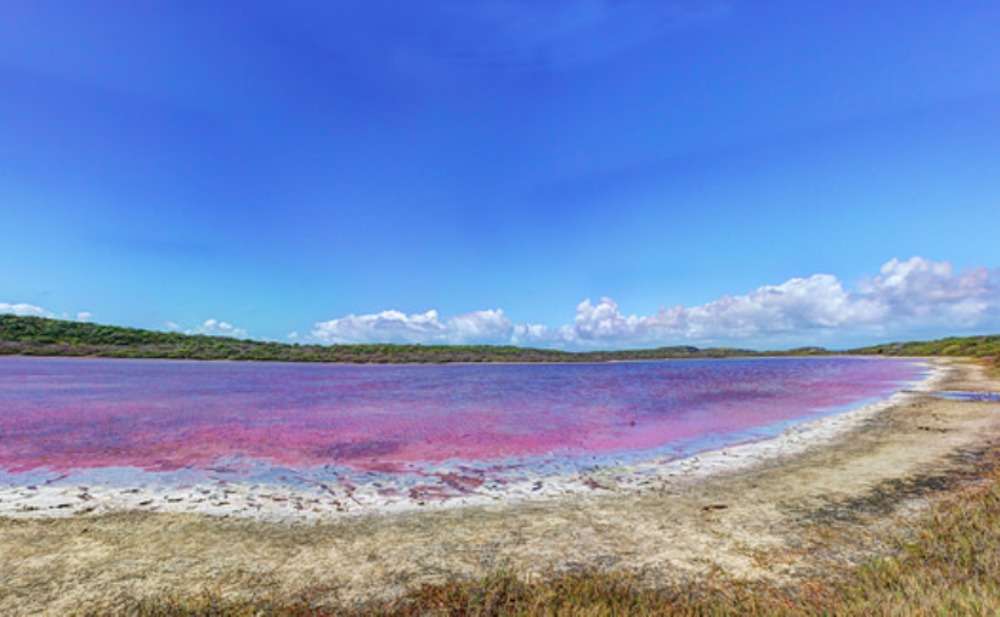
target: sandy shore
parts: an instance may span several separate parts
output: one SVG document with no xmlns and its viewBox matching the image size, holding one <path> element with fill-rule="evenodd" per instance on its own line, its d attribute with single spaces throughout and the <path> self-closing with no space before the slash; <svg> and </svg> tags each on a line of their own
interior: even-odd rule
<svg viewBox="0 0 1000 617">
<path fill-rule="evenodd" d="M 4 614 L 65 613 L 89 604 L 113 602 L 121 594 L 136 596 L 180 590 L 188 594 L 203 589 L 239 593 L 252 586 L 293 594 L 304 589 L 329 589 L 330 599 L 349 602 L 397 592 L 410 585 L 486 573 L 502 565 L 533 573 L 586 565 L 644 570 L 652 577 L 696 575 L 716 566 L 738 576 L 789 576 L 816 565 L 816 558 L 849 559 L 864 551 L 857 539 L 895 515 L 919 509 L 938 491 L 975 478 L 984 456 L 1000 441 L 1000 404 L 946 401 L 922 392 L 907 392 L 886 402 L 795 427 L 778 437 L 665 464 L 657 461 L 600 470 L 586 476 L 551 479 L 538 488 L 534 482 L 441 502 L 366 502 L 366 494 L 273 493 L 247 487 L 193 487 L 181 495 L 149 488 L 104 494 L 89 487 L 14 487 L 0 494 L 0 610 Z M 976 363 L 939 362 L 941 369 L 925 389 L 1000 390 Z M 830 545 L 813 537 L 819 523 L 843 539 Z M 382 515 L 369 517 L 373 503 Z"/>
</svg>

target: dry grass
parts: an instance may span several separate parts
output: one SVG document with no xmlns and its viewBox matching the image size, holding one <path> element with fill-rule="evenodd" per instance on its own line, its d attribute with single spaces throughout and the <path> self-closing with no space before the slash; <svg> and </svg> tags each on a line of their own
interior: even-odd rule
<svg viewBox="0 0 1000 617">
<path fill-rule="evenodd" d="M 783 586 L 772 583 L 735 581 L 721 573 L 655 588 L 638 574 L 585 571 L 526 581 L 512 572 L 499 572 L 483 579 L 422 586 L 395 600 L 359 607 L 319 606 L 311 602 L 309 592 L 295 598 L 260 597 L 233 601 L 212 593 L 188 598 L 117 599 L 115 613 L 140 616 L 245 615 L 301 615 L 366 614 L 401 616 L 432 615 L 478 616 L 509 615 L 845 615 L 1000 615 L 1000 472 L 993 471 L 984 482 L 956 491 L 933 507 L 929 512 L 887 532 L 880 540 L 891 550 L 856 567 L 845 566 Z"/>
</svg>

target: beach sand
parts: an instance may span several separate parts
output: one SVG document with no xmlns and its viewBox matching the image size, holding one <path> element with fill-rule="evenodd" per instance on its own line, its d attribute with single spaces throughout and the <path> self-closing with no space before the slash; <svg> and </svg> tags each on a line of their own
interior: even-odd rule
<svg viewBox="0 0 1000 617">
<path fill-rule="evenodd" d="M 934 496 L 959 484 L 974 482 L 1000 441 L 1000 404 L 950 401 L 911 391 L 886 402 L 792 428 L 780 437 L 668 463 L 657 462 L 600 470 L 589 475 L 527 483 L 442 502 L 416 499 L 385 502 L 368 495 L 303 493 L 237 486 L 194 487 L 177 492 L 139 488 L 113 491 L 60 487 L 8 488 L 0 494 L 0 614 L 65 614 L 90 606 L 112 607 L 119 598 L 206 590 L 225 594 L 322 592 L 330 602 L 356 602 L 399 593 L 408 587 L 508 568 L 528 574 L 589 567 L 640 570 L 652 583 L 664 577 L 698 576 L 716 568 L 738 577 L 792 577 L 830 561 L 856 560 L 873 550 L 864 541 L 871 531 L 924 508 Z M 977 362 L 935 360 L 940 371 L 926 389 L 1000 390 Z"/>
</svg>

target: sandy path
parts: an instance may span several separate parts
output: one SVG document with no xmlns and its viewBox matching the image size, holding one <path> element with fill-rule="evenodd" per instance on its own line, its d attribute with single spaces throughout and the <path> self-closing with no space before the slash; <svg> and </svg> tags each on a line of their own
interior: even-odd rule
<svg viewBox="0 0 1000 617">
<path fill-rule="evenodd" d="M 739 576 L 787 576 L 828 559 L 852 559 L 860 553 L 866 529 L 885 523 L 888 514 L 918 509 L 933 492 L 975 477 L 984 455 L 1000 443 L 1000 404 L 947 401 L 918 394 L 909 402 L 881 411 L 832 442 L 736 472 L 699 479 L 659 479 L 639 493 L 596 491 L 591 495 L 541 501 L 356 518 L 333 522 L 287 524 L 186 514 L 136 512 L 55 519 L 0 519 L 0 614 L 66 614 L 94 602 L 113 603 L 115 595 L 145 595 L 174 589 L 193 594 L 202 588 L 236 594 L 249 585 L 289 593 L 322 587 L 333 598 L 349 601 L 398 592 L 406 586 L 461 575 L 477 575 L 505 565 L 527 572 L 586 566 L 647 569 L 651 580 L 662 576 L 695 575 L 715 565 Z M 952 374 L 939 388 L 1000 390 L 975 363 L 954 362 Z"/>
</svg>

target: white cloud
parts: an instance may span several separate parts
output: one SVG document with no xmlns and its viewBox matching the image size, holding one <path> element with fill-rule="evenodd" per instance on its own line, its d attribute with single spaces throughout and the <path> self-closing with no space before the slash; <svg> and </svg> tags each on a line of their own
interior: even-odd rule
<svg viewBox="0 0 1000 617">
<path fill-rule="evenodd" d="M 393 310 L 363 315 L 351 315 L 315 324 L 310 336 L 316 341 L 330 343 L 375 342 L 454 343 L 483 342 L 566 347 L 605 347 L 751 341 L 758 344 L 770 341 L 801 339 L 807 343 L 823 336 L 882 336 L 937 327 L 944 333 L 975 327 L 1000 327 L 1000 269 L 977 268 L 957 273 L 950 263 L 914 257 L 904 261 L 895 258 L 885 263 L 877 274 L 849 290 L 834 274 L 815 274 L 765 286 L 740 295 L 727 295 L 702 305 L 666 307 L 651 315 L 624 314 L 614 299 L 605 297 L 594 303 L 589 298 L 579 303 L 572 323 L 554 327 L 538 324 L 514 324 L 498 309 L 476 311 L 444 319 L 434 309 L 412 315 Z"/>
<path fill-rule="evenodd" d="M 323 322 L 316 323 L 312 331 L 312 336 L 320 341 L 332 343 L 359 342 L 424 342 L 432 340 L 443 332 L 444 326 L 438 319 L 438 313 L 434 310 L 410 315 L 394 310 L 387 310 L 376 314 L 355 315 L 353 314 Z"/>
<path fill-rule="evenodd" d="M 176 331 L 181 329 L 181 326 L 175 322 L 171 321 L 166 321 L 163 326 L 169 331 Z"/>
<path fill-rule="evenodd" d="M 680 339 L 702 341 L 751 339 L 762 340 L 779 336 L 797 336 L 805 338 L 821 333 L 887 333 L 939 326 L 956 329 L 1000 323 L 1000 271 L 980 268 L 956 274 L 951 264 L 914 257 L 905 261 L 893 259 L 882 266 L 880 274 L 861 283 L 856 291 L 848 291 L 836 276 L 818 273 L 805 278 L 794 278 L 780 284 L 764 286 L 744 295 L 726 296 L 705 304 L 691 307 L 677 306 L 649 316 L 623 315 L 613 300 L 604 297 L 596 305 L 586 300 L 577 307 L 574 334 L 579 342 L 614 344 L 663 343 Z"/>
<path fill-rule="evenodd" d="M 935 262 L 919 257 L 914 257 L 904 262 L 894 258 L 882 266 L 879 275 L 861 284 L 861 293 L 878 298 L 894 317 L 902 321 L 919 323 L 925 325 L 952 324 L 965 326 L 972 325 L 997 317 L 1000 306 L 1000 269 L 975 268 L 961 273 L 955 273 L 951 264 L 947 262 Z"/>
<path fill-rule="evenodd" d="M 6 303 L 0 302 L 0 314 L 6 313 L 21 316 L 33 316 L 51 318 L 55 318 L 67 320 L 71 319 L 70 313 L 64 312 L 57 314 L 38 306 L 25 303 Z M 87 311 L 81 311 L 76 313 L 75 321 L 88 321 L 92 319 L 93 315 Z"/>
<path fill-rule="evenodd" d="M 236 327 L 230 323 L 212 318 L 204 321 L 199 327 L 185 331 L 188 334 L 194 334 L 214 336 L 223 336 L 237 338 L 248 338 L 247 330 Z"/>
<path fill-rule="evenodd" d="M 623 315 L 613 299 L 603 298 L 595 305 L 588 299 L 578 305 L 573 331 L 576 339 L 582 342 L 660 343 L 678 339 L 695 340 L 744 339 L 776 334 L 799 333 L 845 326 L 873 324 L 885 317 L 885 309 L 878 301 L 848 293 L 836 276 L 817 274 L 806 278 L 793 278 L 781 284 L 764 286 L 744 295 L 726 296 L 705 304 L 691 307 L 676 306 L 649 316 Z"/>
<path fill-rule="evenodd" d="M 575 340 L 575 336 L 571 326 L 565 326 L 553 328 L 540 324 L 516 324 L 513 328 L 510 341 L 511 344 L 522 346 L 564 346 L 572 344 Z"/>
<path fill-rule="evenodd" d="M 513 325 L 500 309 L 491 309 L 471 312 L 451 318 L 445 326 L 449 334 L 449 338 L 458 341 L 478 341 L 482 340 L 493 341 L 500 339 L 505 340 L 509 339 L 513 331 Z"/>
<path fill-rule="evenodd" d="M 431 343 L 504 342 L 510 339 L 514 326 L 500 309 L 476 311 L 455 316 L 445 321 L 441 320 L 436 309 L 420 313 L 408 314 L 395 310 L 387 310 L 376 314 L 352 315 L 314 324 L 311 336 L 321 342 L 334 343 L 373 342 Z"/>
<path fill-rule="evenodd" d="M 0 314 L 12 314 L 20 316 L 43 316 L 41 317 L 51 316 L 50 312 L 40 307 L 25 303 L 6 303 L 0 302 Z"/>
</svg>

